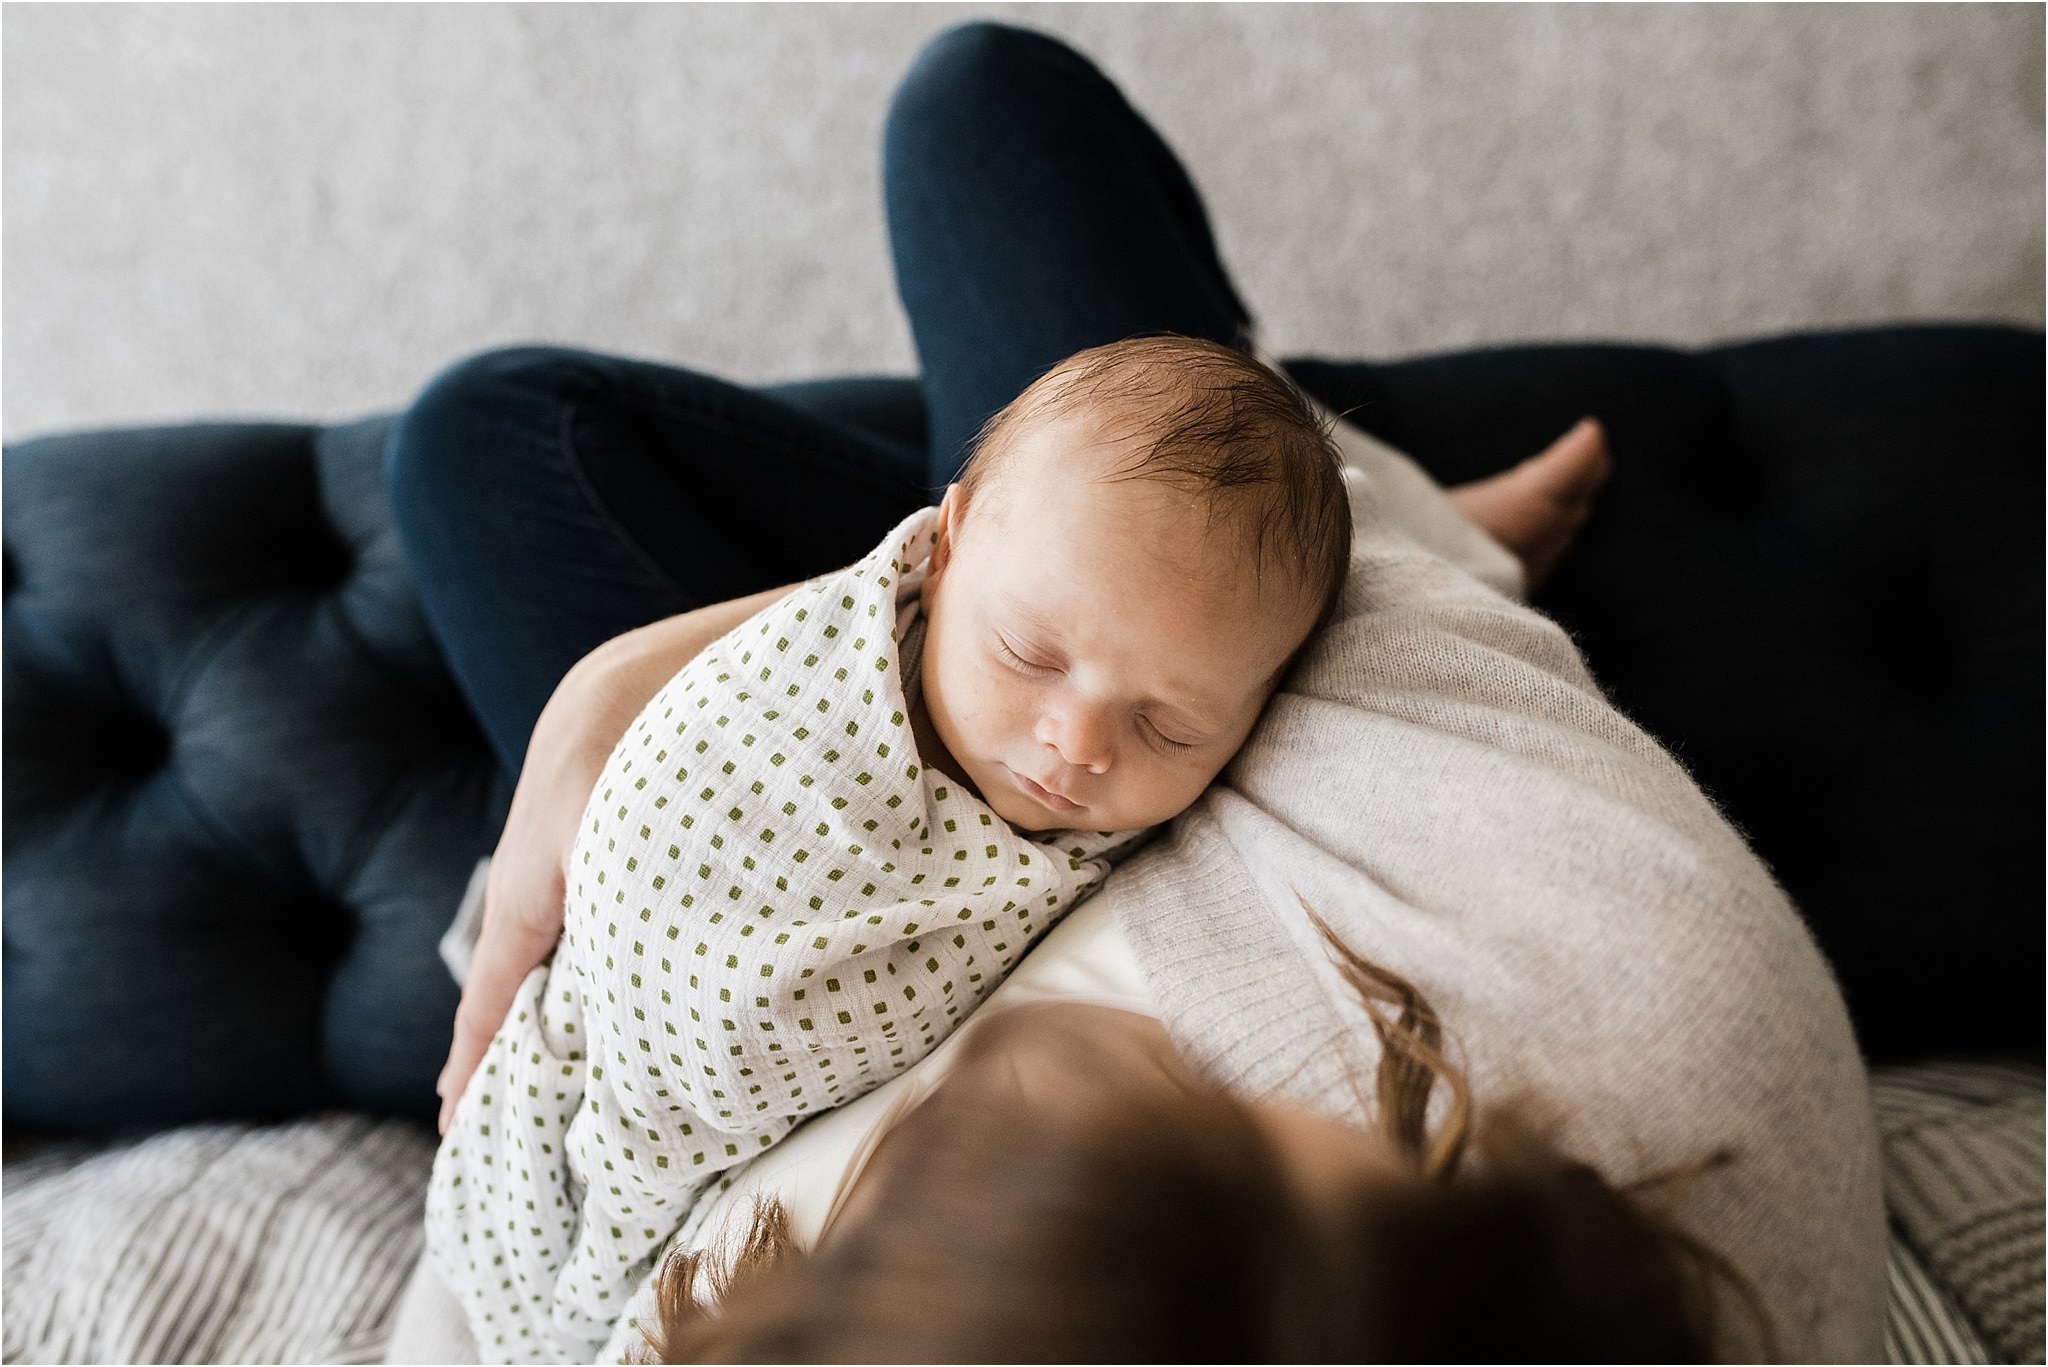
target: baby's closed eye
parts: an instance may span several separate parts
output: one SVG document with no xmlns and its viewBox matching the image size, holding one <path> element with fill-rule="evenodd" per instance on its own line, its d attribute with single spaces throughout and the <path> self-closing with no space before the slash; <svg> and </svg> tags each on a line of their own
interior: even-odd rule
<svg viewBox="0 0 2048 1367">
<path fill-rule="evenodd" d="M 1141 720 L 1141 726 L 1150 740 L 1172 751 L 1186 751 L 1198 748 L 1203 742 L 1198 739 L 1178 739 L 1149 716 L 1143 716 Z"/>
<path fill-rule="evenodd" d="M 1025 673 L 1039 675 L 1055 672 L 1055 667 L 1028 656 L 998 633 L 993 637 L 997 654 L 1007 663 Z"/>
</svg>

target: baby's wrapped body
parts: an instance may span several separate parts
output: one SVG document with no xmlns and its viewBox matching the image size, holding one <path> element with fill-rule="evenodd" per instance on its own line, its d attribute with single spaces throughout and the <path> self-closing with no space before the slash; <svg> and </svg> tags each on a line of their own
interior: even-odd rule
<svg viewBox="0 0 2048 1367">
<path fill-rule="evenodd" d="M 849 1101 L 910 1067 L 965 1020 L 1038 936 L 1099 883 L 1132 834 L 1019 833 L 945 775 L 920 764 L 909 721 L 923 635 L 919 596 L 935 513 L 921 510 L 856 567 L 806 586 L 705 650 L 653 697 L 615 749 L 593 793 L 570 865 L 564 938 L 551 964 L 531 974 L 461 1101 L 435 1167 L 428 1208 L 428 1256 L 461 1301 L 485 1356 L 514 1361 L 590 1360 L 666 1240 L 720 1172 L 772 1145 L 805 1116 Z"/>
</svg>

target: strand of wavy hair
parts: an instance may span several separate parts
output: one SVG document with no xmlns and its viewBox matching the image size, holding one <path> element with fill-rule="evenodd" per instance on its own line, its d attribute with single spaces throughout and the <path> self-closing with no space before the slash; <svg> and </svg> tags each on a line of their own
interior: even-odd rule
<svg viewBox="0 0 2048 1367">
<path fill-rule="evenodd" d="M 1465 1070 L 1447 1055 L 1442 1024 L 1433 1006 L 1412 982 L 1350 949 L 1313 907 L 1300 903 L 1323 941 L 1341 975 L 1357 996 L 1381 1043 L 1382 1057 L 1375 1076 L 1378 1126 L 1393 1151 L 1407 1159 L 1429 1181 L 1447 1181 L 1455 1176 L 1471 1135 L 1472 1097 Z M 1428 1123 L 1429 1102 L 1440 1081 L 1450 1099 L 1442 1121 L 1431 1134 Z"/>
</svg>

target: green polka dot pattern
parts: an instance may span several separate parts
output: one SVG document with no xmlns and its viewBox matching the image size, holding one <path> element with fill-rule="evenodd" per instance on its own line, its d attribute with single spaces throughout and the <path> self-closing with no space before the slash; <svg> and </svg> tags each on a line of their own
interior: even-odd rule
<svg viewBox="0 0 2048 1367">
<path fill-rule="evenodd" d="M 917 604 L 936 513 L 916 513 L 856 567 L 806 586 L 712 645 L 657 693 L 619 742 L 594 790 L 571 858 L 565 936 L 552 964 L 531 975 L 462 1101 L 438 1158 L 429 1200 L 429 1251 L 465 1305 L 485 1355 L 511 1361 L 591 1360 L 661 1248 L 711 1181 L 775 1142 L 808 1115 L 849 1101 L 910 1067 L 963 1022 L 1039 936 L 1099 883 L 1132 834 L 1018 832 L 943 774 L 920 765 L 907 713 L 923 631 Z"/>
</svg>

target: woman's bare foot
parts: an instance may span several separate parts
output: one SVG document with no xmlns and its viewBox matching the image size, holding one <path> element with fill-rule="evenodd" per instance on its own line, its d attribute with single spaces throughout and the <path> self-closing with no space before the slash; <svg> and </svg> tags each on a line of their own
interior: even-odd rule
<svg viewBox="0 0 2048 1367">
<path fill-rule="evenodd" d="M 1540 453 L 1495 476 L 1452 488 L 1446 492 L 1465 516 L 1521 559 L 1530 591 L 1548 579 L 1590 515 L 1598 494 L 1610 476 L 1612 465 L 1603 429 L 1595 418 L 1585 418 Z"/>
</svg>

